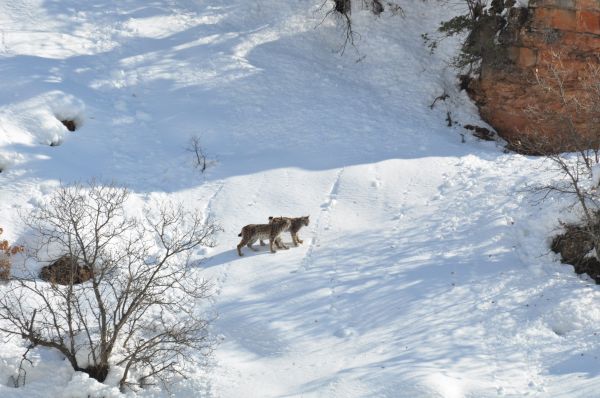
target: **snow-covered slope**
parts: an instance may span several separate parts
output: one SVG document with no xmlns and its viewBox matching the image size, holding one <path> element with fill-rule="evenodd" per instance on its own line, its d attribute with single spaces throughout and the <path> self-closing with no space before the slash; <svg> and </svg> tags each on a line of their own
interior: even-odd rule
<svg viewBox="0 0 600 398">
<path fill-rule="evenodd" d="M 317 0 L 286 1 L 140 0 L 85 2 L 73 0 L 0 0 L 0 54 L 3 82 L 0 92 L 0 221 L 8 240 L 19 242 L 26 230 L 19 217 L 60 184 L 97 178 L 128 186 L 142 201 L 169 196 L 214 217 L 223 227 L 217 247 L 200 254 L 207 256 L 202 271 L 215 285 L 212 304 L 220 316 L 211 329 L 220 342 L 211 365 L 173 387 L 171 393 L 178 397 L 479 397 L 506 396 L 591 397 L 600 388 L 598 327 L 600 294 L 594 283 L 577 277 L 548 252 L 546 239 L 555 227 L 560 202 L 552 199 L 542 207 L 531 204 L 525 183 L 545 177 L 541 160 L 503 152 L 496 144 L 476 141 L 457 125 L 446 127 L 447 111 L 460 123 L 481 123 L 468 99 L 455 88 L 454 72 L 446 63 L 456 49 L 455 41 L 445 40 L 432 56 L 420 34 L 434 31 L 440 20 L 461 10 L 435 1 L 401 0 L 406 17 L 385 13 L 379 18 L 355 9 L 354 26 L 361 38 L 341 56 L 342 33 Z M 54 351 L 35 349 L 25 388 L 11 389 L 9 379 L 16 371 L 25 342 L 0 339 L 0 397 L 56 397 L 118 396 L 117 388 L 101 385 L 72 370 Z M 299 233 L 305 244 L 272 255 L 266 249 L 239 258 L 234 250 L 242 225 L 266 221 L 269 215 L 310 216 L 311 224 Z M 195 170 L 187 147 L 192 136 L 198 136 L 213 164 L 204 175 Z M 75 118 L 81 128 L 71 133 L 59 122 L 63 118 Z M 150 389 L 138 392 L 139 396 L 167 396 L 169 392 Z M 451 98 L 430 109 L 431 102 L 445 91 Z"/>
</svg>

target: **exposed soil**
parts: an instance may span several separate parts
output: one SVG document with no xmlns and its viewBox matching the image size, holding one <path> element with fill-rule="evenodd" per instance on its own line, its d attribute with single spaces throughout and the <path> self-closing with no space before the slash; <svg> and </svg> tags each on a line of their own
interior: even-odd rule
<svg viewBox="0 0 600 398">
<path fill-rule="evenodd" d="M 490 130 L 484 127 L 482 127 L 468 124 L 463 126 L 465 129 L 473 131 L 473 135 L 478 138 L 484 140 L 489 141 L 493 141 L 495 138 L 495 133 Z"/>
<path fill-rule="evenodd" d="M 559 235 L 555 236 L 551 244 L 551 249 L 556 253 L 561 254 L 561 262 L 571 264 L 577 274 L 588 274 L 598 284 L 600 284 L 600 262 L 593 256 L 587 255 L 593 250 L 594 246 L 590 232 L 582 226 L 569 224 L 565 226 L 565 232 Z"/>
<path fill-rule="evenodd" d="M 100 365 L 96 366 L 88 366 L 90 367 L 83 369 L 79 369 L 83 372 L 89 374 L 90 377 L 95 379 L 101 382 L 104 382 L 108 374 L 109 368 L 107 365 Z"/>
<path fill-rule="evenodd" d="M 77 127 L 77 123 L 73 120 L 65 119 L 66 120 L 61 120 L 61 122 L 68 130 L 72 132 L 76 130 L 78 126 Z"/>
<path fill-rule="evenodd" d="M 48 266 L 43 267 L 40 273 L 40 278 L 46 281 L 62 285 L 79 284 L 88 281 L 91 277 L 91 269 L 86 266 L 82 266 L 78 264 L 77 260 L 69 255 L 64 255 Z"/>
</svg>

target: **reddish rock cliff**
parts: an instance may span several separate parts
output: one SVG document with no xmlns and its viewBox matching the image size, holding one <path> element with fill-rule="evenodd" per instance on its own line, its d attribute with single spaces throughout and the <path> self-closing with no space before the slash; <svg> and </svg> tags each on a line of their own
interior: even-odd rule
<svg viewBox="0 0 600 398">
<path fill-rule="evenodd" d="M 550 150 L 557 151 L 576 149 L 572 142 L 573 133 L 583 138 L 593 145 L 600 145 L 600 60 L 600 0 L 531 0 L 528 8 L 512 8 L 508 16 L 508 22 L 496 39 L 501 44 L 492 52 L 484 53 L 480 76 L 470 84 L 471 95 L 478 104 L 482 118 L 493 126 L 514 148 L 532 152 Z"/>
</svg>

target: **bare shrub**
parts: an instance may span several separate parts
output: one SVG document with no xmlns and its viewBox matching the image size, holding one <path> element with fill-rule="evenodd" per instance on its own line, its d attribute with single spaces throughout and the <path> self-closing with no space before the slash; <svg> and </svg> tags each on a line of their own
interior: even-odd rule
<svg viewBox="0 0 600 398">
<path fill-rule="evenodd" d="M 344 41 L 339 49 L 339 53 L 343 55 L 349 43 L 358 53 L 355 43 L 356 38 L 360 38 L 360 34 L 354 30 L 352 18 L 352 0 L 325 0 L 318 9 L 321 10 L 331 1 L 333 3 L 331 8 L 327 11 L 323 20 L 331 16 L 337 19 L 342 25 Z M 381 0 L 362 0 L 361 4 L 364 9 L 368 10 L 375 15 L 380 15 L 387 7 L 393 15 L 397 15 L 404 16 L 404 12 L 401 6 L 391 1 L 386 2 Z M 362 57 L 358 59 L 363 60 Z"/>
<path fill-rule="evenodd" d="M 210 162 L 207 158 L 206 151 L 202 145 L 201 140 L 199 136 L 193 136 L 190 140 L 187 150 L 193 154 L 194 158 L 194 167 L 198 169 L 203 173 L 205 172 L 210 163 Z"/>
<path fill-rule="evenodd" d="M 586 235 L 586 239 L 591 243 L 592 251 L 597 260 L 600 260 L 600 199 L 598 193 L 600 178 L 600 137 L 593 121 L 600 123 L 600 65 L 589 63 L 586 68 L 575 76 L 562 65 L 560 54 L 554 54 L 553 59 L 537 70 L 535 76 L 536 87 L 544 93 L 545 101 L 532 104 L 526 110 L 527 115 L 536 127 L 524 133 L 522 138 L 512 144 L 518 151 L 544 156 L 548 163 L 548 171 L 554 172 L 556 176 L 550 184 L 535 186 L 536 190 L 544 192 L 544 197 L 552 193 L 557 193 L 574 199 L 572 206 L 581 213 L 582 219 L 579 236 Z M 570 152 L 558 152 L 558 148 L 567 148 Z M 581 253 L 582 257 L 589 253 Z"/>
<path fill-rule="evenodd" d="M 352 10 L 352 0 L 333 0 L 333 5 L 325 14 L 323 21 L 329 17 L 332 16 L 342 21 L 344 36 L 344 40 L 339 50 L 339 54 L 343 55 L 348 44 L 351 44 L 353 48 L 357 49 L 354 42 L 356 36 L 359 35 L 353 29 L 351 14 Z M 324 0 L 319 9 L 320 12 L 329 2 L 329 0 Z"/>
<path fill-rule="evenodd" d="M 7 240 L 0 240 L 0 280 L 9 280 L 11 272 L 11 257 L 15 255 L 24 251 L 24 248 L 21 246 L 11 246 Z M 0 234 L 1 236 L 4 230 L 0 227 Z"/>
<path fill-rule="evenodd" d="M 600 136 L 597 129 L 600 124 L 600 59 L 588 62 L 582 70 L 578 72 L 565 68 L 562 62 L 562 57 L 560 53 L 553 53 L 550 59 L 536 69 L 534 77 L 535 89 L 542 93 L 542 101 L 530 104 L 525 111 L 527 115 L 536 127 L 524 132 L 525 138 L 522 142 L 515 143 L 518 149 L 532 152 L 537 151 L 542 155 L 549 155 L 553 152 L 558 152 L 557 148 L 571 152 L 579 153 L 585 169 L 591 170 L 592 165 L 598 162 L 598 153 L 600 149 Z"/>
<path fill-rule="evenodd" d="M 187 363 L 202 360 L 210 353 L 212 344 L 207 332 L 209 321 L 203 314 L 202 306 L 209 292 L 209 285 L 190 265 L 190 258 L 195 247 L 214 245 L 213 235 L 219 229 L 215 222 L 203 220 L 199 214 L 187 211 L 179 204 L 161 203 L 157 210 L 145 209 L 144 216 L 132 217 L 126 214 L 125 206 L 130 194 L 126 189 L 110 185 L 104 186 L 94 182 L 87 185 L 62 186 L 24 220 L 32 231 L 31 257 L 39 262 L 65 255 L 91 272 L 90 280 L 83 283 L 75 283 L 77 275 L 72 275 L 65 285 L 43 282 L 33 276 L 15 278 L 0 301 L 1 330 L 8 335 L 24 338 L 33 346 L 47 347 L 59 351 L 76 371 L 81 371 L 102 382 L 112 369 L 120 378 L 120 388 L 146 385 L 157 382 L 168 383 L 178 374 L 183 374 Z M 76 267 L 66 267 L 74 272 L 78 272 Z"/>
</svg>

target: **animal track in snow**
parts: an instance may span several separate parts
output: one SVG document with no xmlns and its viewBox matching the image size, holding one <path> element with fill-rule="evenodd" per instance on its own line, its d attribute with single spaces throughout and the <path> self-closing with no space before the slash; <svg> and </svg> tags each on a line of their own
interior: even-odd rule
<svg viewBox="0 0 600 398">
<path fill-rule="evenodd" d="M 313 262 L 314 249 L 319 246 L 320 234 L 321 229 L 326 230 L 330 228 L 329 212 L 334 207 L 337 202 L 336 200 L 339 188 L 340 181 L 345 168 L 341 168 L 338 172 L 327 196 L 321 207 L 321 211 L 314 224 L 313 233 L 313 237 L 311 237 L 305 256 L 302 260 L 300 268 L 306 270 Z M 324 219 L 326 223 L 322 229 L 321 225 L 324 223 Z"/>
<path fill-rule="evenodd" d="M 217 183 L 217 187 L 213 193 L 209 198 L 207 201 L 203 211 L 203 217 L 202 222 L 205 223 L 210 220 L 210 216 L 212 212 L 212 206 L 215 199 L 224 187 L 224 182 L 222 181 L 218 181 Z"/>
</svg>

